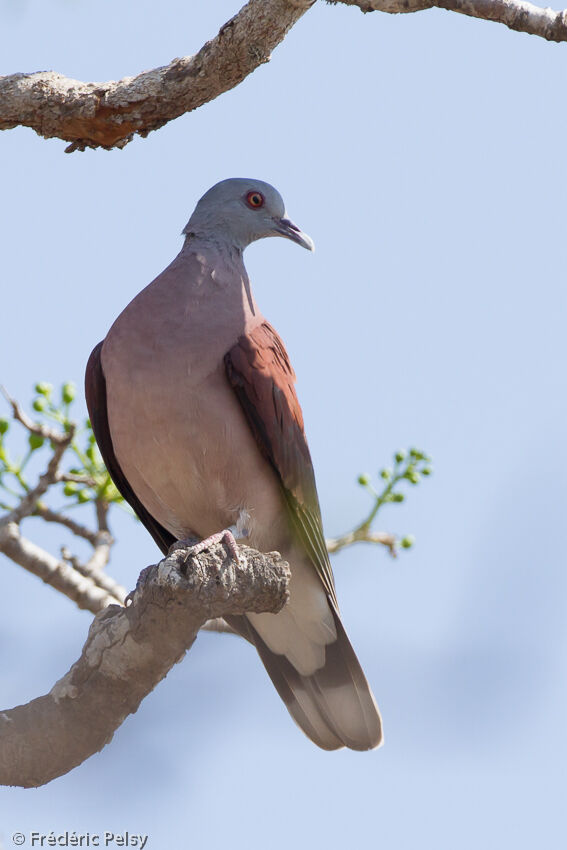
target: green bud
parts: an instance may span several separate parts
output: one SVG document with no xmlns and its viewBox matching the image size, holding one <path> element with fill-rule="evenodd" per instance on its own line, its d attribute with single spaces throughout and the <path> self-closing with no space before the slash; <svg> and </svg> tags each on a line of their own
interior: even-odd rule
<svg viewBox="0 0 567 850">
<path fill-rule="evenodd" d="M 401 539 L 400 544 L 402 548 L 407 549 L 411 548 L 414 545 L 415 539 L 413 535 L 407 535 Z"/>
<path fill-rule="evenodd" d="M 31 433 L 28 438 L 28 440 L 31 451 L 41 448 L 44 443 L 44 437 L 37 434 Z"/>
<path fill-rule="evenodd" d="M 34 388 L 35 392 L 39 394 L 44 396 L 49 397 L 51 393 L 53 388 L 51 384 L 47 382 L 37 382 Z"/>
<path fill-rule="evenodd" d="M 413 459 L 418 460 L 423 460 L 427 457 L 426 456 L 422 451 L 418 450 L 415 448 L 411 448 L 410 451 L 410 455 Z"/>
<path fill-rule="evenodd" d="M 75 399 L 76 393 L 76 388 L 74 382 L 66 382 L 62 387 L 61 395 L 62 401 L 66 404 L 70 404 Z"/>
<path fill-rule="evenodd" d="M 95 451 L 95 447 L 94 445 L 90 445 L 86 450 L 85 454 L 91 462 L 94 462 L 96 457 Z"/>
<path fill-rule="evenodd" d="M 405 497 L 403 493 L 393 493 L 391 499 L 392 502 L 395 502 L 400 503 L 404 501 Z"/>
<path fill-rule="evenodd" d="M 409 481 L 413 484 L 418 484 L 420 477 L 416 470 L 412 470 L 408 472 L 406 476 Z"/>
<path fill-rule="evenodd" d="M 432 474 L 433 470 L 431 467 L 426 467 L 421 470 L 421 474 L 425 476 L 428 476 Z"/>
<path fill-rule="evenodd" d="M 389 480 L 392 476 L 392 470 L 389 468 L 384 468 L 380 470 L 380 476 L 385 480 Z"/>
<path fill-rule="evenodd" d="M 74 467 L 69 470 L 72 474 L 82 474 L 82 470 L 78 468 Z"/>
<path fill-rule="evenodd" d="M 406 455 L 405 451 L 401 450 L 398 450 L 395 454 L 394 456 L 396 463 L 401 463 L 405 459 Z"/>
<path fill-rule="evenodd" d="M 4 418 L 0 418 L 0 435 L 4 434 L 8 431 L 9 427 L 9 420 L 8 420 Z"/>
<path fill-rule="evenodd" d="M 72 496 L 76 494 L 78 490 L 78 484 L 75 482 L 67 482 L 64 487 L 63 491 L 66 496 Z"/>
<path fill-rule="evenodd" d="M 85 421 L 85 428 L 92 430 L 92 425 L 89 417 Z"/>
<path fill-rule="evenodd" d="M 34 410 L 38 412 L 42 412 L 46 409 L 47 403 L 46 399 L 44 397 L 40 397 L 35 399 L 32 406 Z"/>
<path fill-rule="evenodd" d="M 370 478 L 369 476 L 365 474 L 360 474 L 357 479 L 358 483 L 362 486 L 366 486 L 370 485 Z"/>
<path fill-rule="evenodd" d="M 91 492 L 87 489 L 83 489 L 78 492 L 78 500 L 80 503 L 84 503 L 88 502 L 91 498 L 92 496 Z"/>
</svg>

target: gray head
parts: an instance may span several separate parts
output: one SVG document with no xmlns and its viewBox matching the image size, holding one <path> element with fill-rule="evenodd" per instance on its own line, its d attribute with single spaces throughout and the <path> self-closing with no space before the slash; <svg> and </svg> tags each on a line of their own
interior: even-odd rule
<svg viewBox="0 0 567 850">
<path fill-rule="evenodd" d="M 314 250 L 314 244 L 310 237 L 301 231 L 287 216 L 283 200 L 277 190 L 269 184 L 259 180 L 242 178 L 231 178 L 220 182 L 207 191 L 200 200 L 183 232 L 201 238 L 219 240 L 241 250 L 253 241 L 270 236 L 283 236 L 310 250 Z"/>
</svg>

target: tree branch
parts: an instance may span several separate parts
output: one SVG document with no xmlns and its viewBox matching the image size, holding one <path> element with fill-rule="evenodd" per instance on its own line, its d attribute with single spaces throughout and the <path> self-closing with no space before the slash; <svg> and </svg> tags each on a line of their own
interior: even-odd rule
<svg viewBox="0 0 567 850">
<path fill-rule="evenodd" d="M 19 525 L 15 522 L 0 523 L 0 552 L 75 602 L 79 608 L 88 610 L 95 614 L 111 604 L 118 602 L 122 603 L 124 598 L 98 585 L 90 571 L 88 575 L 82 575 L 72 566 L 59 559 L 21 535 Z M 122 590 L 119 585 L 115 585 Z"/>
<path fill-rule="evenodd" d="M 63 444 L 66 450 L 72 439 L 72 434 L 69 438 L 69 433 L 46 425 L 34 422 L 25 412 L 18 402 L 13 398 L 9 394 L 4 386 L 0 385 L 0 392 L 11 407 L 14 420 L 19 422 L 31 433 L 50 441 L 55 446 Z M 1 80 L 6 78 L 0 77 L 0 93 L 1 91 Z"/>
<path fill-rule="evenodd" d="M 189 558 L 181 547 L 146 572 L 144 581 L 139 583 L 129 608 L 113 606 L 98 614 L 92 624 L 80 658 L 48 694 L 21 706 L 0 713 L 0 784 L 37 787 L 67 772 L 104 747 L 128 714 L 135 712 L 143 699 L 181 658 L 194 641 L 205 620 L 247 612 L 279 612 L 288 598 L 289 567 L 277 553 L 261 554 L 246 547 L 239 547 L 245 560 L 238 565 L 231 559 L 221 543 L 196 557 Z"/>
<path fill-rule="evenodd" d="M 30 127 L 45 138 L 57 137 L 72 143 L 66 152 L 99 147 L 107 149 L 126 146 L 136 132 L 143 136 L 185 113 L 195 109 L 237 85 L 261 64 L 269 61 L 271 52 L 283 39 L 290 28 L 313 4 L 316 0 L 251 0 L 221 28 L 217 36 L 205 44 L 196 55 L 173 60 L 170 64 L 117 82 L 85 83 L 67 78 L 55 72 L 44 72 L 0 77 L 0 129 L 10 129 L 21 125 Z"/>
<path fill-rule="evenodd" d="M 523 0 L 326 0 L 332 4 L 342 3 L 359 7 L 363 12 L 380 11 L 392 14 L 409 13 L 437 7 L 469 16 L 501 23 L 513 30 L 541 37 L 549 41 L 560 42 L 567 41 L 567 10 L 558 11 L 548 8 L 541 8 Z"/>
</svg>

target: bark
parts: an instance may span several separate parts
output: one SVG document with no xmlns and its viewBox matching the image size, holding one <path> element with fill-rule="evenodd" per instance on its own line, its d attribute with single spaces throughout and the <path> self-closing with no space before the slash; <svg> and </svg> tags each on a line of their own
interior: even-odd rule
<svg viewBox="0 0 567 850">
<path fill-rule="evenodd" d="M 221 543 L 196 556 L 189 556 L 180 545 L 166 558 L 143 572 L 129 607 L 111 605 L 95 617 L 80 657 L 67 674 L 54 685 L 49 694 L 40 697 L 23 706 L 0 712 L 0 784 L 37 787 L 67 772 L 104 747 L 128 714 L 135 712 L 143 699 L 192 645 L 199 630 L 207 620 L 248 611 L 277 613 L 288 599 L 289 567 L 277 553 L 262 554 L 246 547 L 240 547 L 241 563 L 235 564 Z"/>
<path fill-rule="evenodd" d="M 510 29 L 541 37 L 549 41 L 562 42 L 567 41 L 567 10 L 558 11 L 548 8 L 541 8 L 523 0 L 326 0 L 332 4 L 340 3 L 359 7 L 363 12 L 380 11 L 392 14 L 416 12 L 435 7 L 490 21 L 502 23 Z"/>
<path fill-rule="evenodd" d="M 217 36 L 205 44 L 196 55 L 175 59 L 168 65 L 120 80 L 101 83 L 86 83 L 67 78 L 53 71 L 28 74 L 19 73 L 0 78 L 0 129 L 10 129 L 17 126 L 28 126 L 45 138 L 57 137 L 71 142 L 68 152 L 78 149 L 124 147 L 136 132 L 144 136 L 175 118 L 200 106 L 237 85 L 261 64 L 269 61 L 271 52 L 283 39 L 290 28 L 313 4 L 316 0 L 251 0 L 221 28 Z"/>
</svg>

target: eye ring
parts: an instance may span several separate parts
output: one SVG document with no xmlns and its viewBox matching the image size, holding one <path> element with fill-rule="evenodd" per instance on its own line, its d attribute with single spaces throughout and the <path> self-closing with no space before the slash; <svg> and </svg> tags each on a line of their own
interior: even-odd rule
<svg viewBox="0 0 567 850">
<path fill-rule="evenodd" d="M 249 191 L 246 197 L 247 204 L 253 209 L 257 209 L 261 208 L 264 204 L 264 197 L 260 192 L 256 191 Z"/>
</svg>

